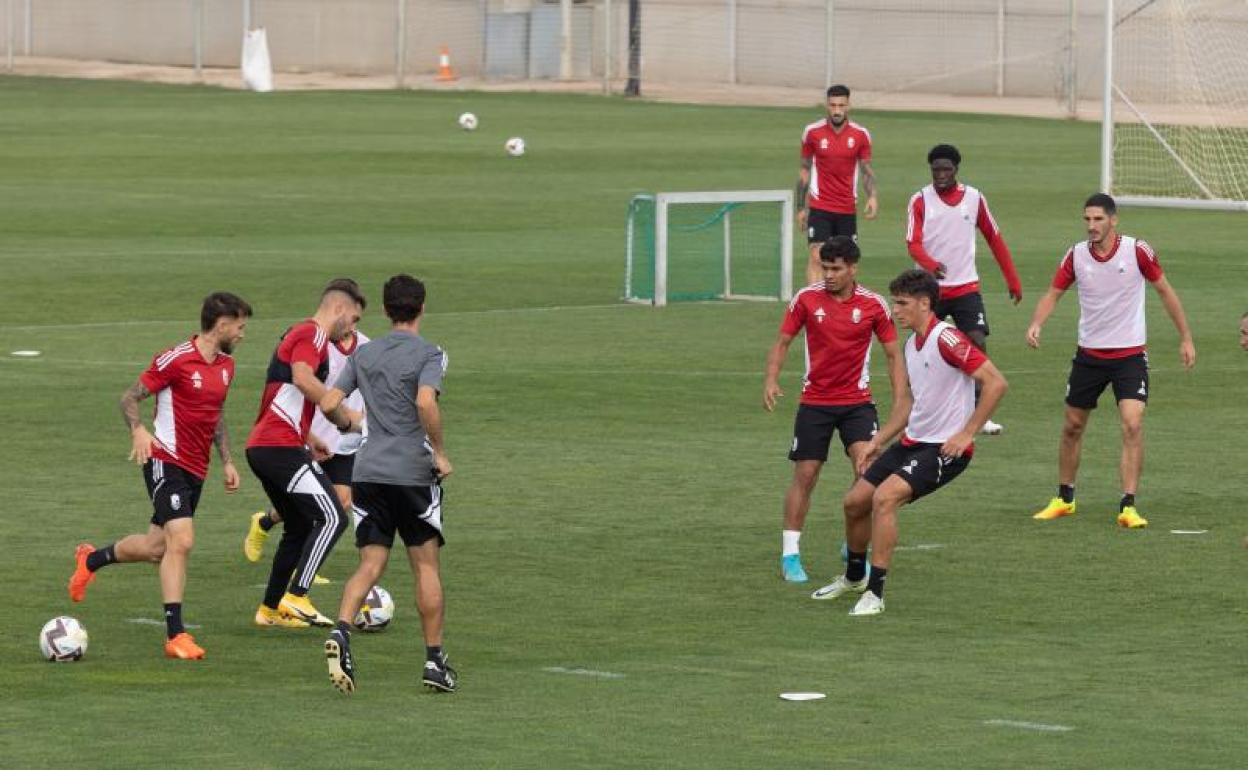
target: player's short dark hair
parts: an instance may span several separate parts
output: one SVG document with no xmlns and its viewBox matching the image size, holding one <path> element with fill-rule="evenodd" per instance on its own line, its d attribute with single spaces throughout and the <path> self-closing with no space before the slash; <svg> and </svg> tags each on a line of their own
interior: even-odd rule
<svg viewBox="0 0 1248 770">
<path fill-rule="evenodd" d="M 898 275 L 889 285 L 890 294 L 894 296 L 920 297 L 927 296 L 932 307 L 936 306 L 939 296 L 939 285 L 936 278 L 930 273 L 922 269 L 912 268 Z"/>
<path fill-rule="evenodd" d="M 931 149 L 927 156 L 927 162 L 930 164 L 939 159 L 945 159 L 949 160 L 956 166 L 960 166 L 961 160 L 961 155 L 959 151 L 955 146 L 948 144 L 938 144 Z"/>
<path fill-rule="evenodd" d="M 829 87 L 826 92 L 826 97 L 829 98 L 836 96 L 850 97 L 850 89 L 846 86 L 842 84 L 834 84 Z"/>
<path fill-rule="evenodd" d="M 836 235 L 824 242 L 820 248 L 819 254 L 821 262 L 832 262 L 836 260 L 842 260 L 847 264 L 857 264 L 860 258 L 860 251 L 858 245 L 851 237 L 843 235 Z"/>
<path fill-rule="evenodd" d="M 1116 214 L 1117 208 L 1115 200 L 1108 194 L 1099 192 L 1089 197 L 1084 204 L 1084 208 L 1093 207 L 1099 207 L 1103 209 L 1107 216 L 1112 216 Z"/>
<path fill-rule="evenodd" d="M 338 278 L 330 281 L 325 287 L 322 293 L 322 299 L 332 292 L 342 292 L 351 298 L 362 310 L 367 307 L 367 303 L 358 283 L 354 280 L 350 278 Z"/>
<path fill-rule="evenodd" d="M 234 294 L 227 292 L 214 292 L 204 299 L 201 310 L 201 332 L 207 332 L 213 329 L 218 319 L 222 317 L 237 318 L 250 318 L 253 314 L 252 308 L 246 301 Z"/>
<path fill-rule="evenodd" d="M 383 303 L 386 315 L 394 323 L 406 323 L 414 320 L 422 313 L 426 295 L 426 288 L 422 281 L 407 274 L 398 274 L 388 279 L 383 288 Z"/>
</svg>

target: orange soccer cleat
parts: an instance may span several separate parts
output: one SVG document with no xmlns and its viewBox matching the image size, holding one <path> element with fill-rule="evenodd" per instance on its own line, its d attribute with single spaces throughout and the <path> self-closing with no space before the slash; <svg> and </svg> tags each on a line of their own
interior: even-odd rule
<svg viewBox="0 0 1248 770">
<path fill-rule="evenodd" d="M 71 600 L 76 603 L 82 601 L 85 597 L 86 590 L 89 585 L 96 577 L 95 573 L 88 569 L 86 562 L 88 556 L 96 550 L 92 545 L 85 543 L 78 545 L 75 551 L 76 568 L 69 581 L 68 588 Z"/>
<path fill-rule="evenodd" d="M 205 655 L 204 649 L 197 645 L 193 637 L 188 632 L 182 632 L 165 642 L 165 654 L 168 658 L 188 660 L 196 660 L 203 659 Z"/>
</svg>

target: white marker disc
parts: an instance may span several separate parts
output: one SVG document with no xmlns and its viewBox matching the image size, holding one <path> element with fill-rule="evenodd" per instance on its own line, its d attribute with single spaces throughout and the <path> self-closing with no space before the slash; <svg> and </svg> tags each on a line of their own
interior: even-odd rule
<svg viewBox="0 0 1248 770">
<path fill-rule="evenodd" d="M 1202 535 L 1207 533 L 1209 531 L 1204 529 L 1200 530 L 1191 530 L 1173 529 L 1169 533 L 1177 535 Z"/>
<path fill-rule="evenodd" d="M 35 350 L 16 350 L 11 352 L 11 356 L 22 357 L 37 357 L 41 355 L 41 351 Z"/>
<path fill-rule="evenodd" d="M 817 692 L 788 692 L 780 694 L 779 698 L 790 701 L 807 701 L 818 700 L 826 698 L 826 694 Z"/>
</svg>

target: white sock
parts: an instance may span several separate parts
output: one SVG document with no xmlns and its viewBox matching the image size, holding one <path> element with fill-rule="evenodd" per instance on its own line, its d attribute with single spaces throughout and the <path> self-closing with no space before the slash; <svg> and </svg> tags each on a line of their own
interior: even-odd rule
<svg viewBox="0 0 1248 770">
<path fill-rule="evenodd" d="M 782 530 L 782 556 L 800 554 L 799 543 L 802 534 L 800 530 L 787 530 Z"/>
</svg>

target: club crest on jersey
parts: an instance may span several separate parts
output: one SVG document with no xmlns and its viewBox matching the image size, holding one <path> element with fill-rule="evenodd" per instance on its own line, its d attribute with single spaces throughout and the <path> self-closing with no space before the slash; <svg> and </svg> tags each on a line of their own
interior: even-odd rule
<svg viewBox="0 0 1248 770">
<path fill-rule="evenodd" d="M 192 373 L 191 378 L 192 383 L 194 388 L 198 389 L 202 389 L 202 375 L 197 371 Z"/>
<path fill-rule="evenodd" d="M 853 308 L 851 315 L 852 323 L 857 324 L 861 321 L 862 317 L 862 313 L 860 308 Z"/>
<path fill-rule="evenodd" d="M 847 144 L 848 148 L 852 149 L 855 145 L 855 138 L 851 136 L 847 140 Z"/>
<path fill-rule="evenodd" d="M 820 307 L 815 311 L 814 315 L 818 323 L 822 323 L 826 315 L 826 313 L 822 307 Z"/>
</svg>

